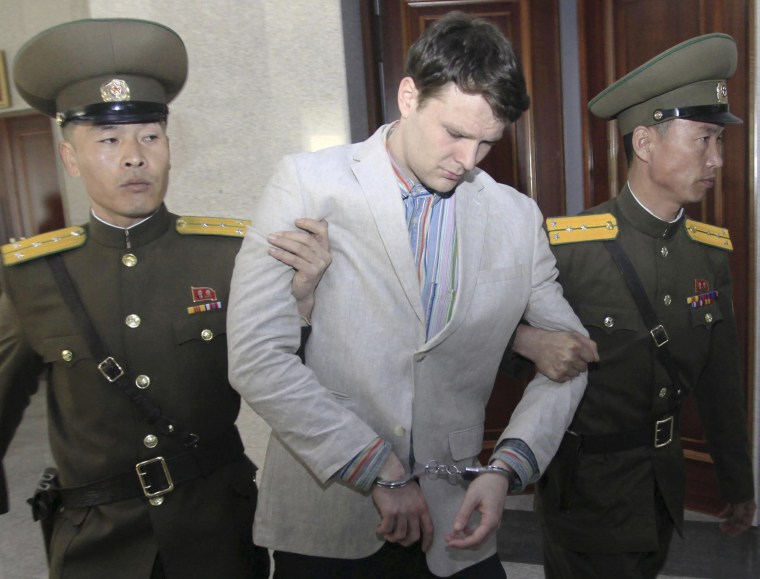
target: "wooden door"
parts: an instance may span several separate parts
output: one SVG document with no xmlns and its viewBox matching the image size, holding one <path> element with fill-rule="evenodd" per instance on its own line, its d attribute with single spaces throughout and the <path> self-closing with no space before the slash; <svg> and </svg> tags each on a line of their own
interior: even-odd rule
<svg viewBox="0 0 760 579">
<path fill-rule="evenodd" d="M 505 134 L 501 142 L 495 146 L 480 166 L 499 182 L 511 185 L 536 200 L 545 214 L 558 215 L 565 213 L 564 156 L 562 132 L 562 116 L 559 23 L 557 0 L 508 0 L 446 1 L 368 0 L 362 2 L 366 80 L 368 89 L 369 127 L 371 131 L 398 118 L 397 94 L 398 84 L 404 74 L 404 60 L 407 49 L 426 27 L 449 11 L 456 10 L 487 18 L 499 26 L 512 43 L 521 62 L 531 100 L 531 107 Z M 489 454 L 521 396 L 527 381 L 499 376 L 486 412 L 485 455 Z"/>
<path fill-rule="evenodd" d="M 57 175 L 53 137 L 49 117 L 36 113 L 0 119 L 0 244 L 6 243 L 10 238 L 30 237 L 39 233 L 64 227 L 63 209 Z"/>
<path fill-rule="evenodd" d="M 749 189 L 752 118 L 749 103 L 749 25 L 751 15 L 746 1 L 737 0 L 579 0 L 579 37 L 581 41 L 581 97 L 586 103 L 613 81 L 671 46 L 695 36 L 713 32 L 723 32 L 732 35 L 738 43 L 738 64 L 736 74 L 728 83 L 731 112 L 744 120 L 744 125 L 728 125 L 724 134 L 724 164 L 713 192 L 700 204 L 686 208 L 692 218 L 729 228 L 734 247 L 731 260 L 734 283 L 734 306 L 739 330 L 742 364 L 741 373 L 747 388 L 748 417 L 752 406 L 752 392 L 749 381 L 754 354 L 750 275 L 752 259 L 751 238 L 752 193 Z M 584 150 L 586 161 L 585 206 L 595 205 L 617 194 L 626 175 L 625 154 L 615 124 L 586 115 L 584 119 Z M 707 451 L 703 433 L 693 401 L 689 401 L 683 411 L 681 430 L 688 467 L 688 508 L 716 514 L 724 506 L 719 497 L 713 463 Z"/>
</svg>

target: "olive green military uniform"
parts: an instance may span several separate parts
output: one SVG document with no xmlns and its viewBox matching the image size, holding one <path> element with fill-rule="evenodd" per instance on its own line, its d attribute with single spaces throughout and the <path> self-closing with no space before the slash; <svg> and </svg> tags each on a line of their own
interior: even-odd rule
<svg viewBox="0 0 760 579">
<path fill-rule="evenodd" d="M 74 240 L 82 245 L 60 252 L 94 324 L 113 355 L 139 387 L 176 422 L 199 436 L 199 449 L 234 445 L 240 398 L 227 382 L 225 321 L 231 271 L 240 243 L 240 226 L 228 221 L 226 227 L 205 227 L 214 235 L 182 234 L 199 228 L 183 224 L 163 206 L 155 216 L 128 230 L 111 227 L 94 218 Z M 76 486 L 135 471 L 135 464 L 158 456 L 168 457 L 187 451 L 182 440 L 160 434 L 143 420 L 123 392 L 103 378 L 53 279 L 46 256 L 13 263 L 15 254 L 33 250 L 34 239 L 23 242 L 27 251 L 5 245 L 0 320 L 0 449 L 5 450 L 43 370 L 49 368 L 47 397 L 51 448 L 64 487 Z M 55 517 L 51 562 L 51 577 L 149 577 L 158 550 L 168 577 L 253 577 L 252 523 L 256 500 L 255 466 L 238 450 L 237 456 L 208 474 L 180 484 L 154 507 L 145 496 L 87 508 L 65 509 Z M 68 230 L 39 237 L 51 248 L 57 244 L 50 239 L 72 237 Z"/>
<path fill-rule="evenodd" d="M 571 443 L 557 455 L 538 486 L 537 507 L 548 537 L 569 550 L 599 552 L 653 551 L 658 548 L 655 486 L 660 492 L 670 516 L 678 528 L 682 525 L 685 490 L 685 467 L 676 418 L 672 442 L 655 449 L 655 422 L 663 419 L 657 444 L 666 443 L 674 388 L 665 369 L 657 359 L 655 346 L 621 274 L 601 239 L 553 246 L 565 296 L 598 345 L 600 362 L 590 370 L 587 389 L 570 429 L 577 434 L 596 435 L 632 431 L 650 423 L 652 444 L 615 453 L 575 454 Z M 732 504 L 753 498 L 751 463 L 749 459 L 743 392 L 739 376 L 737 335 L 732 306 L 732 287 L 725 238 L 714 236 L 717 245 L 701 243 L 688 234 L 685 217 L 670 225 L 649 214 L 625 187 L 619 196 L 591 210 L 591 214 L 612 214 L 619 229 L 617 240 L 630 258 L 669 337 L 669 346 L 685 385 L 694 392 L 715 465 L 723 498 Z M 689 225 L 702 231 L 710 227 L 693 222 Z"/>
<path fill-rule="evenodd" d="M 563 443 L 537 488 L 536 508 L 542 520 L 547 578 L 655 577 L 665 561 L 673 528 L 682 529 L 686 471 L 679 428 L 681 398 L 688 393 L 695 397 L 724 500 L 729 503 L 744 503 L 754 498 L 743 387 L 739 373 L 737 332 L 732 303 L 732 284 L 728 256 L 732 246 L 727 230 L 687 219 L 681 211 L 673 223 L 664 222 L 648 211 L 626 184 L 618 196 L 578 217 L 547 219 L 546 223 L 565 296 L 597 344 L 600 361 L 590 367 L 586 392 Z M 676 45 L 612 84 L 589 103 L 590 112 L 604 119 L 615 119 L 622 135 L 631 135 L 631 154 L 636 127 L 649 127 L 675 118 L 719 125 L 742 122 L 729 112 L 726 82 L 736 68 L 736 44 L 730 36 L 711 33 Z M 605 244 L 616 243 L 628 257 L 654 310 L 655 324 L 646 323 L 624 278 Z M 652 159 L 634 157 L 632 170 L 641 183 L 654 188 L 649 195 L 663 188 L 643 165 Z M 676 369 L 669 372 L 661 354 L 666 347 Z M 716 168 L 703 161 L 705 173 Z"/>
<path fill-rule="evenodd" d="M 60 478 L 62 508 L 55 513 L 49 554 L 51 577 L 85 579 L 210 578 L 237 579 L 268 576 L 268 553 L 252 544 L 252 524 L 256 504 L 255 467 L 246 456 L 235 424 L 241 401 L 227 380 L 226 310 L 233 264 L 246 228 L 240 221 L 214 218 L 176 218 L 162 203 L 154 214 L 126 229 L 111 226 L 93 217 L 85 227 L 73 227 L 3 246 L 0 307 L 0 460 L 41 377 L 46 372 L 50 445 Z M 180 91 L 187 77 L 187 54 L 180 36 L 161 24 L 133 19 L 90 19 L 66 23 L 42 32 L 21 48 L 14 60 L 13 77 L 20 94 L 34 108 L 54 118 L 64 127 L 69 123 L 102 126 L 167 122 L 168 104 Z M 62 259 L 103 347 L 75 316 L 78 306 L 67 303 L 50 266 Z M 148 160 L 121 159 L 122 179 L 147 178 L 134 168 Z M 133 399 L 144 394 L 153 404 L 148 421 Z M 88 191 L 89 195 L 119 196 L 103 184 L 105 191 Z M 116 380 L 117 363 L 125 373 L 123 389 Z M 158 407 L 169 421 L 155 420 Z M 0 479 L 0 497 L 5 501 L 5 483 Z"/>
</svg>

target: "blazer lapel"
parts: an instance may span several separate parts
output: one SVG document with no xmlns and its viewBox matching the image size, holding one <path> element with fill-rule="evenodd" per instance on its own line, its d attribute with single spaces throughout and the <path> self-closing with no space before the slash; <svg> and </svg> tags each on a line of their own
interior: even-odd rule
<svg viewBox="0 0 760 579">
<path fill-rule="evenodd" d="M 456 299 L 451 319 L 438 334 L 432 337 L 426 345 L 425 350 L 434 348 L 450 336 L 463 323 L 472 300 L 480 266 L 488 217 L 488 198 L 482 194 L 483 185 L 473 179 L 462 183 L 456 189 L 456 224 L 459 250 L 458 271 L 458 285 Z"/>
<path fill-rule="evenodd" d="M 421 323 L 425 325 L 425 314 L 422 307 L 420 289 L 401 202 L 399 189 L 392 171 L 383 142 L 381 127 L 370 139 L 357 146 L 352 168 L 374 220 L 383 245 L 406 297 Z"/>
</svg>

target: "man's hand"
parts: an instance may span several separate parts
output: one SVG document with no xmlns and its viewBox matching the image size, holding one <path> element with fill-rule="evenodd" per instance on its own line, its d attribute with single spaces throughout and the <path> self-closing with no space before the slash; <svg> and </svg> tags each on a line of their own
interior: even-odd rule
<svg viewBox="0 0 760 579">
<path fill-rule="evenodd" d="M 303 218 L 295 220 L 295 225 L 303 231 L 290 231 L 276 232 L 269 235 L 267 239 L 270 244 L 269 254 L 296 270 L 292 283 L 292 293 L 297 301 L 299 314 L 308 320 L 311 315 L 314 303 L 314 292 L 324 272 L 331 263 L 332 257 L 329 250 L 328 225 L 325 220 L 318 221 L 313 219 Z"/>
<path fill-rule="evenodd" d="M 730 537 L 735 537 L 743 533 L 751 526 L 756 509 L 756 503 L 751 500 L 745 502 L 728 504 L 726 507 L 718 516 L 722 520 L 719 526 L 723 533 Z"/>
<path fill-rule="evenodd" d="M 433 533 L 433 525 L 425 499 L 417 482 L 413 482 L 402 488 L 390 489 L 374 486 L 371 492 L 372 499 L 382 518 L 376 530 L 386 541 L 399 543 L 404 546 L 410 546 L 422 538 L 421 548 L 423 552 L 427 551 L 432 543 Z M 398 458 L 392 454 L 388 459 L 379 474 L 380 478 L 387 480 L 401 480 L 407 476 Z"/>
<path fill-rule="evenodd" d="M 485 473 L 478 476 L 469 486 L 462 505 L 455 518 L 452 532 L 447 535 L 446 542 L 449 547 L 463 549 L 479 547 L 492 533 L 500 527 L 509 484 L 507 478 L 497 473 Z M 475 510 L 480 513 L 480 524 L 474 528 L 470 525 L 470 520 Z M 497 460 L 493 464 L 506 469 L 507 464 Z"/>
<path fill-rule="evenodd" d="M 537 370 L 555 382 L 564 382 L 577 376 L 582 372 L 586 370 L 589 364 L 600 361 L 596 343 L 592 340 L 576 332 L 556 331 L 545 330 L 528 325 L 520 324 L 517 329 L 513 350 L 517 353 L 532 361 L 536 366 Z"/>
</svg>

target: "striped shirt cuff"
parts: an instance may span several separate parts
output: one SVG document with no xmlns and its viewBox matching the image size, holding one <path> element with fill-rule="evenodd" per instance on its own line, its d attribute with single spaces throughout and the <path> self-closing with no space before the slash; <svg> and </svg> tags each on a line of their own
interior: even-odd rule
<svg viewBox="0 0 760 579">
<path fill-rule="evenodd" d="M 512 493 L 520 493 L 531 483 L 536 481 L 540 475 L 539 469 L 534 454 L 527 445 L 521 439 L 505 439 L 498 446 L 488 462 L 490 463 L 497 459 L 503 461 L 513 469 L 518 479 L 518 483 Z"/>
<path fill-rule="evenodd" d="M 341 469 L 336 473 L 336 477 L 363 492 L 369 492 L 383 465 L 390 455 L 392 450 L 390 444 L 378 436 L 363 450 L 358 454 Z"/>
</svg>

